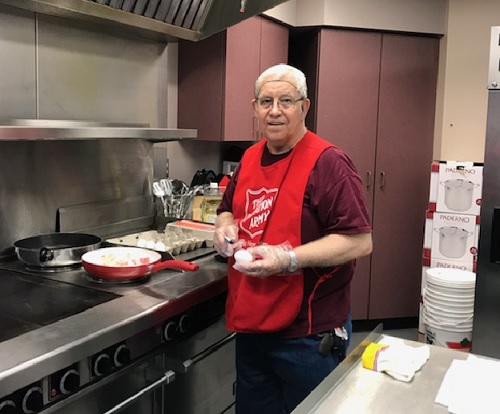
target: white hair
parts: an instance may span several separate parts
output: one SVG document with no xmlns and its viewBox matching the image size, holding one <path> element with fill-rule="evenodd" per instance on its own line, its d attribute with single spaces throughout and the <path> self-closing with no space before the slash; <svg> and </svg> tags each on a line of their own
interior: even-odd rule
<svg viewBox="0 0 500 414">
<path fill-rule="evenodd" d="M 265 78 L 273 77 L 274 82 L 277 80 L 292 81 L 294 86 L 297 90 L 301 98 L 307 98 L 307 86 L 305 74 L 295 67 L 285 64 L 278 64 L 267 69 L 259 76 L 255 84 L 255 97 L 258 98 L 259 93 L 264 83 L 270 80 Z"/>
</svg>

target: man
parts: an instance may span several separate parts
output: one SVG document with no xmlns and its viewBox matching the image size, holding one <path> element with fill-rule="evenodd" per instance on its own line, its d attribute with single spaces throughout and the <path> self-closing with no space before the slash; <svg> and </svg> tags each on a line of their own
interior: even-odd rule
<svg viewBox="0 0 500 414">
<path fill-rule="evenodd" d="M 304 120 L 310 106 L 305 76 L 297 69 L 284 64 L 271 67 L 260 75 L 255 84 L 255 98 L 252 103 L 264 139 L 246 151 L 227 188 L 218 211 L 214 243 L 218 252 L 228 258 L 229 291 L 226 308 L 227 328 L 236 332 L 236 359 L 237 375 L 236 414 L 289 414 L 343 359 L 351 331 L 350 308 L 350 284 L 354 271 L 356 258 L 370 254 L 372 249 L 371 230 L 362 183 L 351 160 L 337 147 L 307 130 Z M 236 262 L 232 254 L 244 248 L 250 255 L 250 260 Z"/>
</svg>

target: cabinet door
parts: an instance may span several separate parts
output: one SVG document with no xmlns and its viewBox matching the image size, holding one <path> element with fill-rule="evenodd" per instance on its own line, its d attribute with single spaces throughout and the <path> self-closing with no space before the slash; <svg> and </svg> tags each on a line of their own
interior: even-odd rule
<svg viewBox="0 0 500 414">
<path fill-rule="evenodd" d="M 252 102 L 254 95 L 254 88 L 255 82 L 260 73 L 260 46 L 262 17 L 255 16 L 227 29 L 226 73 L 225 80 L 224 107 L 224 141 L 236 141 L 253 140 L 257 138 L 256 132 L 257 128 L 254 120 Z"/>
<path fill-rule="evenodd" d="M 178 128 L 192 128 L 197 129 L 198 139 L 219 141 L 223 135 L 223 124 L 224 116 L 223 111 L 225 80 L 225 64 L 226 32 L 221 32 L 198 42 L 179 40 L 178 49 Z"/>
<path fill-rule="evenodd" d="M 264 18 L 260 18 L 261 22 L 260 51 L 260 72 L 262 72 L 266 69 L 274 65 L 281 63 L 288 63 L 288 55 L 289 33 L 288 28 L 284 26 Z"/>
<path fill-rule="evenodd" d="M 375 168 L 375 162 L 380 66 L 381 34 L 375 33 L 325 29 L 320 31 L 318 80 L 317 84 L 316 111 L 317 133 L 342 149 L 351 157 L 365 185 L 367 204 L 371 214 L 373 210 L 373 175 Z M 370 279 L 370 257 L 365 257 L 357 260 L 357 266 L 352 285 L 352 305 L 353 319 L 368 319 Z"/>
<path fill-rule="evenodd" d="M 369 319 L 404 317 L 416 317 L 418 313 L 420 292 L 422 247 L 425 212 L 428 204 L 430 164 L 432 160 L 439 40 L 435 38 L 390 34 L 384 34 L 382 46 L 377 141 L 376 171 L 373 225 L 374 248 L 371 263 L 370 302 Z"/>
<path fill-rule="evenodd" d="M 288 53 L 288 28 L 260 16 L 255 16 L 240 23 L 228 29 L 225 102 L 225 128 L 224 141 L 257 140 L 259 137 L 257 120 L 254 115 L 251 103 L 255 95 L 254 90 L 255 82 L 262 71 L 278 63 L 287 63 Z"/>
</svg>

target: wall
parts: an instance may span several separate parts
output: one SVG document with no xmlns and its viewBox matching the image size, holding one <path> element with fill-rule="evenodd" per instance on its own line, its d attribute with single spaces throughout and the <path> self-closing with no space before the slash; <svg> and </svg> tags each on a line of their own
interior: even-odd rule
<svg viewBox="0 0 500 414">
<path fill-rule="evenodd" d="M 286 3 L 279 5 L 264 14 L 295 26 L 317 26 L 322 25 L 371 29 L 378 30 L 388 30 L 425 33 L 444 34 L 446 15 L 447 0 L 362 0 L 291 0 Z"/>
<path fill-rule="evenodd" d="M 0 67 L 0 108 L 2 116 L 16 118 L 71 119 L 117 122 L 146 123 L 157 125 L 165 123 L 166 106 L 165 87 L 161 87 L 166 77 L 166 45 L 104 34 L 86 28 L 79 24 L 62 19 L 19 10 L 8 6 L 0 5 L 0 54 L 3 58 Z"/>
<path fill-rule="evenodd" d="M 498 13 L 498 0 L 480 0 L 476 1 L 460 0 L 449 0 L 449 6 L 447 36 L 443 40 L 443 47 L 441 61 L 444 72 L 439 85 L 442 100 L 437 117 L 441 121 L 436 130 L 436 153 L 440 155 L 441 159 L 458 160 L 484 161 L 484 152 L 487 105 L 487 88 L 490 36 L 490 27 L 500 25 L 500 17 Z"/>
</svg>

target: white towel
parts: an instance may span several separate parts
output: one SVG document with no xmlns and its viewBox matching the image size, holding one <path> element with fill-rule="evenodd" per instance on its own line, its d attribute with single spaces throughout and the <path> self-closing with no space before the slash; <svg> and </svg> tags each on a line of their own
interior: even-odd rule
<svg viewBox="0 0 500 414">
<path fill-rule="evenodd" d="M 425 364 L 429 357 L 430 353 L 430 349 L 428 345 L 414 347 L 405 345 L 403 341 L 392 341 L 392 344 L 387 344 L 373 343 L 369 344 L 363 353 L 362 358 L 362 364 L 365 368 L 380 372 L 384 372 L 396 379 L 401 381 L 408 382 L 412 380 L 416 372 Z"/>
</svg>

